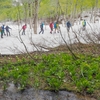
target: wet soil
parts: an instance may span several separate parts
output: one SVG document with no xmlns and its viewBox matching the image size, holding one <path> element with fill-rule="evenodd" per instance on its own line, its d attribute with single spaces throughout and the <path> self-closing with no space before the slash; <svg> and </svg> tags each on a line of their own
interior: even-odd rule
<svg viewBox="0 0 100 100">
<path fill-rule="evenodd" d="M 87 96 L 82 96 L 76 95 L 73 93 L 65 91 L 60 91 L 56 93 L 54 92 L 49 91 L 37 90 L 32 89 L 28 89 L 23 92 L 18 92 L 14 93 L 16 92 L 7 91 L 5 92 L 1 95 L 0 96 L 0 100 L 95 100 L 97 99 L 86 97 Z"/>
<path fill-rule="evenodd" d="M 91 97 L 91 98 L 87 96 L 84 96 L 70 92 L 66 91 L 60 91 L 56 92 L 52 91 L 41 90 L 37 90 L 32 88 L 23 90 L 24 91 L 19 91 L 18 88 L 16 88 L 14 84 L 10 83 L 6 91 L 2 91 L 4 90 L 0 89 L 0 100 L 97 100 L 95 99 Z"/>
</svg>

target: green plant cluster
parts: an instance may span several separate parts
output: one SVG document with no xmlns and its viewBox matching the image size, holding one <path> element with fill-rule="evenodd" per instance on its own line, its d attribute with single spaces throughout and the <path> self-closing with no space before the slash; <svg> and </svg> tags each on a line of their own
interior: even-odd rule
<svg viewBox="0 0 100 100">
<path fill-rule="evenodd" d="M 100 70 L 100 64 L 99 60 L 100 62 L 100 57 L 95 58 L 91 56 L 85 57 L 86 56 L 81 56 L 81 59 L 79 59 L 74 62 L 73 61 L 73 66 L 71 65 L 68 69 L 70 73 L 71 77 L 79 92 L 84 93 L 82 92 L 90 93 L 90 94 L 94 92 L 94 90 L 98 90 L 98 88 L 100 92 L 100 72 L 99 74 Z"/>
<path fill-rule="evenodd" d="M 71 55 L 66 53 L 61 53 L 57 54 L 50 54 L 46 55 L 44 54 L 40 56 L 39 55 L 35 56 L 34 55 L 35 60 L 30 59 L 28 62 L 25 58 L 21 59 L 20 60 L 17 56 L 17 62 L 15 63 L 10 62 L 1 67 L 0 68 L 0 86 L 1 84 L 4 89 L 6 89 L 7 84 L 13 81 L 15 85 L 18 84 L 20 85 L 20 89 L 23 89 L 29 86 L 36 88 L 43 89 L 47 89 L 51 90 L 58 91 L 61 89 L 74 90 L 78 92 L 85 93 L 83 92 L 88 93 L 90 94 L 95 92 L 96 91 L 100 91 L 100 57 L 98 57 L 79 55 L 79 59 L 73 59 Z"/>
</svg>

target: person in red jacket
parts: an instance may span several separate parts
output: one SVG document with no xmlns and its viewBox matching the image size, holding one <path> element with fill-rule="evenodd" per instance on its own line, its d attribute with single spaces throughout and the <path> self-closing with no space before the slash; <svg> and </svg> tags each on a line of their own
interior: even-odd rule
<svg viewBox="0 0 100 100">
<path fill-rule="evenodd" d="M 23 29 L 22 34 L 23 35 L 25 35 L 25 31 L 27 27 L 26 23 L 25 25 L 22 26 L 22 31 Z"/>
<path fill-rule="evenodd" d="M 50 31 L 51 29 L 50 33 L 52 34 L 53 28 L 53 22 L 50 22 L 49 27 L 50 25 Z"/>
</svg>

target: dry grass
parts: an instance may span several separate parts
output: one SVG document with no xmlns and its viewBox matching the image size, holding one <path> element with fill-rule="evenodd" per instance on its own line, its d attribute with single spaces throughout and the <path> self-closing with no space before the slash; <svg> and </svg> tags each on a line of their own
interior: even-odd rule
<svg viewBox="0 0 100 100">
<path fill-rule="evenodd" d="M 76 44 L 69 45 L 69 46 L 73 53 L 77 54 L 81 53 L 79 54 L 87 54 L 96 55 L 100 55 L 100 45 L 98 44 L 88 44 L 74 43 Z M 43 52 L 39 51 L 38 53 L 38 51 L 32 52 L 30 53 L 33 58 L 35 55 L 46 54 L 54 53 L 55 54 L 63 52 L 70 53 L 70 52 L 67 47 L 66 45 L 60 45 L 60 46 L 53 48 L 48 48 L 49 51 L 44 51 L 46 52 L 41 51 Z M 29 60 L 30 59 L 28 55 L 29 54 L 20 54 L 16 55 L 0 55 L 0 64 L 10 62 L 8 61 L 15 62 L 19 60 L 16 58 L 22 59 L 23 58 L 27 60 Z"/>
</svg>

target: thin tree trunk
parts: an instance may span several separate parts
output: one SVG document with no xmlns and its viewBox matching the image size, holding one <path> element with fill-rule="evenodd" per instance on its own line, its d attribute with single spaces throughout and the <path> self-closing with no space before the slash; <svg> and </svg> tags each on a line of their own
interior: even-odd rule
<svg viewBox="0 0 100 100">
<path fill-rule="evenodd" d="M 34 34 L 37 34 L 37 28 L 38 16 L 38 11 L 39 1 L 37 0 L 35 0 L 35 4 L 34 15 L 34 24 L 33 28 L 34 30 Z"/>
</svg>

